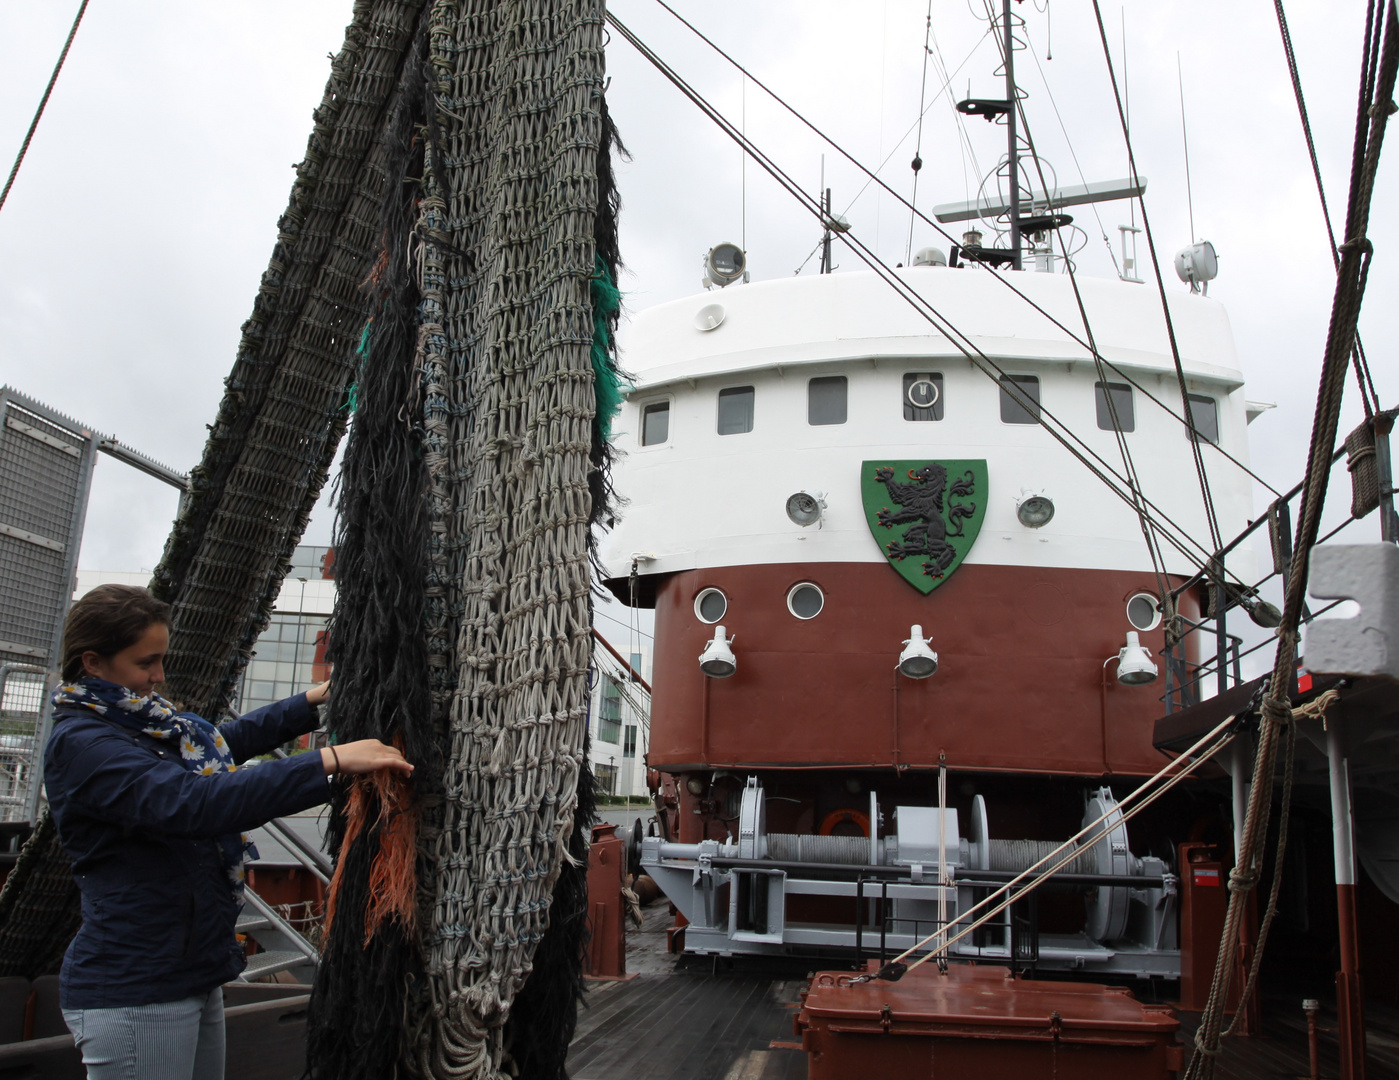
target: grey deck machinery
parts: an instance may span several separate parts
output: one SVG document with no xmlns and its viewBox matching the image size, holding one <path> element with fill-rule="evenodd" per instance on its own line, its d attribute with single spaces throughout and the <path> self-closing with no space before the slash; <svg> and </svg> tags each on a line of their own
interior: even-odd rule
<svg viewBox="0 0 1399 1080">
<path fill-rule="evenodd" d="M 956 808 L 897 806 L 892 834 L 882 838 L 771 833 L 766 831 L 764 791 L 756 777 L 749 777 L 743 790 L 737 836 L 687 845 L 652 836 L 641 840 L 640 863 L 689 922 L 684 938 L 687 953 L 712 954 L 900 953 L 937 930 L 941 900 L 951 936 L 974 919 L 963 915 L 979 900 L 1060 845 L 1052 841 L 991 839 L 984 799 L 975 796 L 964 835 Z M 951 946 L 950 957 L 1143 977 L 1179 978 L 1176 906 L 1179 881 L 1162 859 L 1131 854 L 1125 825 L 1111 791 L 1104 786 L 1087 794 L 1084 825 L 1104 819 L 1083 841 L 1052 887 L 1082 890 L 1086 905 L 1085 929 L 1075 934 L 1039 933 L 1027 896 L 999 917 Z M 824 907 L 827 915 L 844 910 L 845 922 L 799 921 L 798 915 L 819 916 Z M 870 793 L 870 822 L 879 821 L 878 795 Z M 947 867 L 947 884 L 939 884 L 940 848 Z M 790 903 L 797 897 L 832 898 L 826 901 Z"/>
</svg>

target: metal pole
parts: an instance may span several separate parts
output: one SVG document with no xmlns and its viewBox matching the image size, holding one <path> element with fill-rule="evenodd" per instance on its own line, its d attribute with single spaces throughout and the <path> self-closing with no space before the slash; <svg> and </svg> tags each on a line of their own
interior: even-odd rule
<svg viewBox="0 0 1399 1080">
<path fill-rule="evenodd" d="M 1226 625 L 1227 592 L 1224 585 L 1224 569 L 1221 563 L 1217 568 L 1218 574 L 1214 588 L 1214 599 L 1216 630 L 1216 673 L 1217 694 L 1222 695 L 1228 688 L 1228 654 L 1229 644 Z"/>
<path fill-rule="evenodd" d="M 1365 1073 L 1365 1039 L 1360 981 L 1355 899 L 1355 876 L 1353 846 L 1353 822 L 1348 764 L 1339 721 L 1333 717 L 1327 727 L 1327 750 L 1333 823 L 1333 845 L 1338 908 L 1338 939 L 1341 969 L 1336 975 L 1338 1021 L 1337 1028 L 1340 1056 L 1340 1080 L 1363 1080 Z"/>
<path fill-rule="evenodd" d="M 822 202 L 824 223 L 825 227 L 823 232 L 821 264 L 821 274 L 828 274 L 832 273 L 832 256 L 831 247 L 832 235 L 830 226 L 831 220 L 831 188 L 825 188 L 823 193 Z"/>
<path fill-rule="evenodd" d="M 1006 96 L 1009 107 L 1007 113 L 1009 188 L 1009 210 L 1013 269 L 1022 270 L 1022 247 L 1019 227 L 1020 205 L 1017 128 L 1017 107 L 1018 101 L 1014 75 L 1013 58 L 1013 39 L 1011 0 L 1003 0 L 1004 43 L 1005 61 Z"/>
</svg>

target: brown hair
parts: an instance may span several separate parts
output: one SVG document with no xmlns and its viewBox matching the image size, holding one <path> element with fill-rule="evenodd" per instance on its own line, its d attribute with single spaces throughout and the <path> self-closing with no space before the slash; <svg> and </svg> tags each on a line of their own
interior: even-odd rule
<svg viewBox="0 0 1399 1080">
<path fill-rule="evenodd" d="M 82 655 L 89 650 L 107 658 L 136 643 L 148 627 L 157 623 L 171 625 L 170 605 L 156 599 L 146 588 L 108 583 L 93 589 L 72 605 L 65 621 L 62 652 L 63 660 L 62 677 L 70 682 L 84 675 Z"/>
</svg>

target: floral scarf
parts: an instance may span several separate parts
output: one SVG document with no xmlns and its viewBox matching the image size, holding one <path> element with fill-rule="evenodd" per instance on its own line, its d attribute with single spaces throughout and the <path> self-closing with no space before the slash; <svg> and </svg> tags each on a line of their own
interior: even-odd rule
<svg viewBox="0 0 1399 1080">
<path fill-rule="evenodd" d="M 52 696 L 53 705 L 84 708 L 128 730 L 140 732 L 169 745 L 178 745 L 179 753 L 175 760 L 186 770 L 207 776 L 222 772 L 234 772 L 238 768 L 224 738 L 213 724 L 195 714 L 178 712 L 172 703 L 155 692 L 140 698 L 125 687 L 94 677 L 86 677 L 57 686 Z M 247 834 L 231 833 L 216 837 L 225 870 L 228 874 L 235 903 L 242 907 L 245 882 L 245 860 L 258 858 L 257 850 Z"/>
</svg>

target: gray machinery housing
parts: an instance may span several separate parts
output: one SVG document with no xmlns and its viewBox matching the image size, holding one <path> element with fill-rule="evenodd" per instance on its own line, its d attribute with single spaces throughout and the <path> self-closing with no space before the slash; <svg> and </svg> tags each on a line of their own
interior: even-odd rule
<svg viewBox="0 0 1399 1080">
<path fill-rule="evenodd" d="M 892 835 L 878 838 L 878 795 L 870 793 L 871 837 L 825 836 L 766 832 L 764 788 L 750 775 L 743 791 L 736 837 L 685 845 L 650 836 L 641 840 L 640 863 L 689 922 L 684 938 L 687 953 L 764 955 L 843 951 L 901 953 L 938 930 L 940 901 L 945 909 L 950 938 L 987 909 L 965 916 L 975 903 L 1060 846 L 1052 841 L 991 839 L 984 798 L 975 796 L 964 836 L 956 808 L 898 806 Z M 951 946 L 949 958 L 1032 964 L 1041 968 L 1178 979 L 1180 971 L 1176 913 L 1178 880 L 1162 859 L 1132 855 L 1125 823 L 1109 788 L 1088 792 L 1083 825 L 1104 821 L 1081 841 L 1071 861 L 1051 880 L 1062 886 L 1085 891 L 1085 930 L 1076 934 L 1037 933 L 1013 917 L 1028 898 Z M 792 921 L 786 899 L 797 896 L 854 898 L 856 925 Z"/>
</svg>

